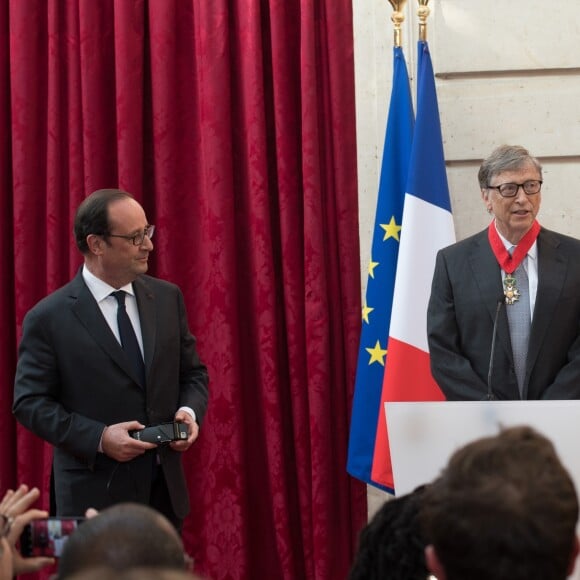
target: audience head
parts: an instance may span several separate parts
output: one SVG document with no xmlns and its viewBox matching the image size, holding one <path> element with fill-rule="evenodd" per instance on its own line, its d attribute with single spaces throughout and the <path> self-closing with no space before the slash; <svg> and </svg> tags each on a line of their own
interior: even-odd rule
<svg viewBox="0 0 580 580">
<path fill-rule="evenodd" d="M 122 571 L 118 571 L 108 567 L 94 567 L 74 574 L 67 579 L 70 580 L 203 580 L 203 578 L 187 571 L 168 568 L 154 567 L 137 567 Z"/>
<path fill-rule="evenodd" d="M 182 571 L 186 569 L 186 560 L 181 539 L 173 526 L 164 516 L 148 506 L 134 503 L 120 503 L 105 509 L 95 516 L 82 523 L 68 539 L 59 562 L 58 579 L 68 578 L 81 571 L 100 566 L 108 567 L 117 572 L 124 571 L 137 566 L 152 568 L 164 568 Z"/>
<path fill-rule="evenodd" d="M 578 500 L 573 481 L 559 459 L 552 442 L 528 426 L 502 430 L 498 435 L 481 439 L 469 444 L 455 452 L 441 476 L 425 490 L 421 511 L 421 519 L 427 543 L 426 559 L 431 572 L 440 580 L 557 580 L 564 580 L 572 572 L 578 549 L 576 530 L 578 515 Z"/>
<path fill-rule="evenodd" d="M 424 556 L 425 544 L 423 540 L 418 519 L 419 508 L 425 487 L 420 487 L 411 493 L 386 501 L 360 534 L 358 550 L 348 580 L 426 580 L 429 573 L 426 566 Z"/>
</svg>

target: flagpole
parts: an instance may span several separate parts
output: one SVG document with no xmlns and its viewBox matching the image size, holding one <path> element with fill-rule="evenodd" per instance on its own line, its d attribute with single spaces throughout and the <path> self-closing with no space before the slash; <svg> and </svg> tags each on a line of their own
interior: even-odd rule
<svg viewBox="0 0 580 580">
<path fill-rule="evenodd" d="M 428 5 L 429 0 L 418 0 L 419 8 L 417 13 L 419 18 L 419 41 L 423 42 L 427 42 L 427 19 L 430 13 Z"/>
<path fill-rule="evenodd" d="M 394 47 L 402 47 L 402 38 L 401 25 L 405 18 L 403 12 L 402 12 L 407 0 L 388 0 L 394 9 L 391 19 L 394 25 Z"/>
</svg>

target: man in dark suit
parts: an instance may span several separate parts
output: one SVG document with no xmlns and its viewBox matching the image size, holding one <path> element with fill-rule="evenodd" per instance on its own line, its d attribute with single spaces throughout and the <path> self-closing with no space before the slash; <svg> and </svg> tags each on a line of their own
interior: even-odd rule
<svg viewBox="0 0 580 580">
<path fill-rule="evenodd" d="M 500 146 L 482 163 L 478 176 L 483 202 L 494 218 L 486 230 L 441 250 L 437 257 L 427 318 L 428 336 L 432 374 L 448 400 L 517 399 L 580 399 L 580 241 L 542 228 L 536 220 L 541 200 L 542 170 L 540 162 L 521 146 Z"/>
<path fill-rule="evenodd" d="M 28 312 L 24 320 L 15 383 L 13 412 L 20 423 L 54 446 L 53 471 L 53 500 L 58 516 L 80 516 L 90 507 L 101 509 L 117 502 L 131 501 L 148 504 L 162 512 L 178 529 L 189 510 L 189 500 L 180 454 L 188 449 L 198 437 L 200 425 L 206 411 L 208 395 L 208 374 L 196 351 L 195 340 L 189 330 L 182 293 L 177 286 L 146 275 L 154 228 L 148 222 L 143 208 L 132 196 L 118 189 L 98 190 L 81 202 L 75 218 L 74 231 L 77 245 L 84 257 L 84 265 L 73 280 L 41 301 Z M 130 433 L 148 426 L 172 421 L 182 422 L 187 426 L 188 438 L 159 446 L 132 438 Z M 122 290 L 129 322 L 113 292 Z"/>
</svg>

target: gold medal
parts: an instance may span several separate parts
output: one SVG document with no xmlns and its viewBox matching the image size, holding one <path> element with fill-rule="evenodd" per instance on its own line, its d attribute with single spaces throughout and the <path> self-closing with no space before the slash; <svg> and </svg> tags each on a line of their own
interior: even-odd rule
<svg viewBox="0 0 580 580">
<path fill-rule="evenodd" d="M 504 284 L 504 288 L 505 302 L 507 305 L 511 305 L 518 301 L 520 296 L 520 292 L 516 284 L 516 280 L 513 274 L 506 274 L 503 284 Z"/>
</svg>

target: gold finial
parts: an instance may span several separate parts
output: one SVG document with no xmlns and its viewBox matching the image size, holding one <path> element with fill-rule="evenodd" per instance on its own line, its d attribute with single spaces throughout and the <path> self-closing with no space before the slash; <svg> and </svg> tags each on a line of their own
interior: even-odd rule
<svg viewBox="0 0 580 580">
<path fill-rule="evenodd" d="M 391 17 L 391 19 L 394 25 L 394 46 L 399 48 L 402 44 L 401 25 L 404 20 L 404 15 L 402 11 L 407 0 L 389 0 L 389 2 L 392 6 L 394 11 Z"/>
<path fill-rule="evenodd" d="M 430 13 L 430 10 L 427 5 L 430 0 L 418 0 L 419 6 L 418 12 L 419 22 L 419 40 L 423 42 L 427 41 L 427 25 L 426 20 Z"/>
</svg>

